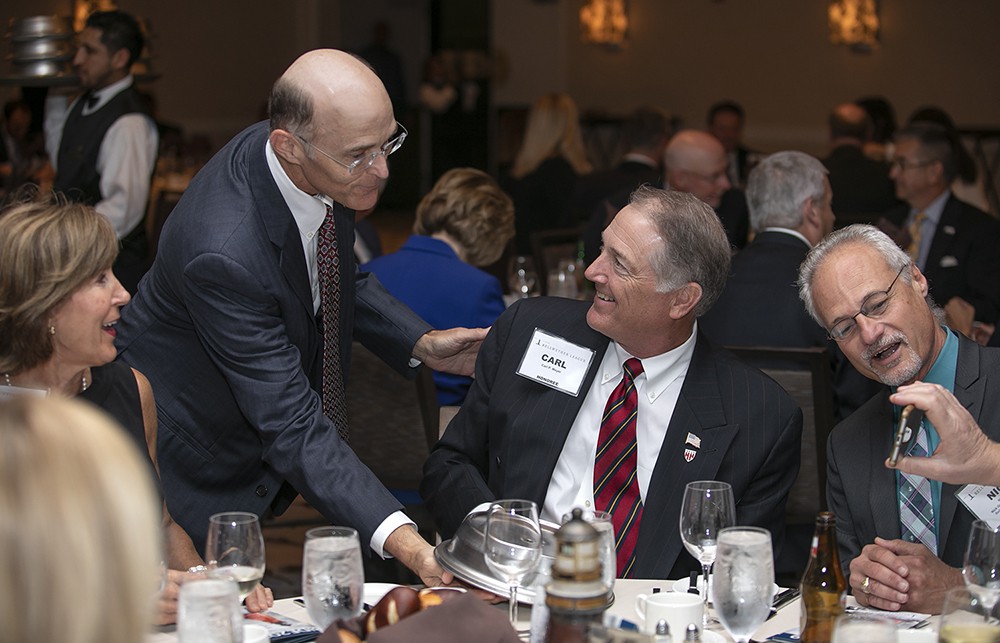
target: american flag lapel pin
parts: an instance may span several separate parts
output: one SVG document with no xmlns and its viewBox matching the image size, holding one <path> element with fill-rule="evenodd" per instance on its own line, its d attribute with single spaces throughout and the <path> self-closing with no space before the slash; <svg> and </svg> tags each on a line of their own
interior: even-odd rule
<svg viewBox="0 0 1000 643">
<path fill-rule="evenodd" d="M 689 432 L 687 435 L 685 443 L 684 456 L 685 461 L 689 463 L 695 458 L 701 445 L 701 439 L 694 434 Z"/>
</svg>

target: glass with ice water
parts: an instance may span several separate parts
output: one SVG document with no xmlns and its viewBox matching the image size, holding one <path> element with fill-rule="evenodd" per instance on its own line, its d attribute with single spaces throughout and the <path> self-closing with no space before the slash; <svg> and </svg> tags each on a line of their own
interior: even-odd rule
<svg viewBox="0 0 1000 643">
<path fill-rule="evenodd" d="M 716 615 L 725 628 L 738 643 L 747 643 L 755 631 L 762 625 L 769 615 L 773 597 L 773 557 L 770 533 L 763 528 L 738 526 L 721 530 L 718 537 L 711 596 Z"/>
<path fill-rule="evenodd" d="M 307 611 L 314 625 L 324 631 L 334 620 L 352 618 L 362 612 L 364 576 L 360 545 L 357 531 L 351 528 L 333 526 L 310 529 L 306 534 L 303 558 L 302 591 Z"/>
</svg>

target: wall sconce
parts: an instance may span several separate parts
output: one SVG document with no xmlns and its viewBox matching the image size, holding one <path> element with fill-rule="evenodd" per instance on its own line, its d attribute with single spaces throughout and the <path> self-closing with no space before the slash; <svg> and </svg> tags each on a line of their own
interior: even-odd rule
<svg viewBox="0 0 1000 643">
<path fill-rule="evenodd" d="M 856 51 L 869 51 L 878 44 L 878 39 L 880 24 L 878 15 L 877 0 L 830 0 L 828 7 L 829 38 L 831 43 L 851 45 Z"/>
<path fill-rule="evenodd" d="M 608 46 L 612 48 L 619 48 L 626 40 L 628 28 L 628 0 L 588 0 L 581 8 L 579 14 L 580 18 L 581 36 L 583 42 Z"/>
</svg>

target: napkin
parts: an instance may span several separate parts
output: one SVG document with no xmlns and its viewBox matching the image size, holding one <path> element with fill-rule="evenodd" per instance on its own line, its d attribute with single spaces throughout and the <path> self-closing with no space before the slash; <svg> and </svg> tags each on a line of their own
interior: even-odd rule
<svg viewBox="0 0 1000 643">
<path fill-rule="evenodd" d="M 506 611 L 498 609 L 471 595 L 464 595 L 447 601 L 440 605 L 427 608 L 408 617 L 389 627 L 377 630 L 366 639 L 370 643 L 466 643 L 473 640 L 479 643 L 519 643 L 519 638 L 507 619 Z M 354 623 L 336 622 L 317 639 L 316 643 L 342 643 L 338 631 L 338 625 L 358 634 L 357 619 L 351 619 Z"/>
</svg>

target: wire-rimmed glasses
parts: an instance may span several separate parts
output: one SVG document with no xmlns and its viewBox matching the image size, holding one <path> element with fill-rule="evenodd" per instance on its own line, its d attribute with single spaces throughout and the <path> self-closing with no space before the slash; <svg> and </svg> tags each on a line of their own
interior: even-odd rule
<svg viewBox="0 0 1000 643">
<path fill-rule="evenodd" d="M 302 142 L 319 152 L 330 160 L 347 169 L 349 173 L 353 174 L 354 170 L 359 168 L 365 170 L 372 166 L 380 156 L 388 157 L 400 148 L 408 135 L 408 130 L 396 120 L 397 129 L 394 135 L 376 151 L 347 163 L 339 160 L 301 135 L 295 134 Z"/>
<path fill-rule="evenodd" d="M 891 291 L 902 273 L 909 264 L 902 267 L 886 290 L 872 293 L 864 299 L 858 312 L 851 316 L 840 320 L 829 330 L 829 338 L 838 341 L 843 341 L 849 338 L 857 327 L 856 318 L 860 315 L 873 319 L 878 318 L 886 312 L 891 296 Z"/>
</svg>

